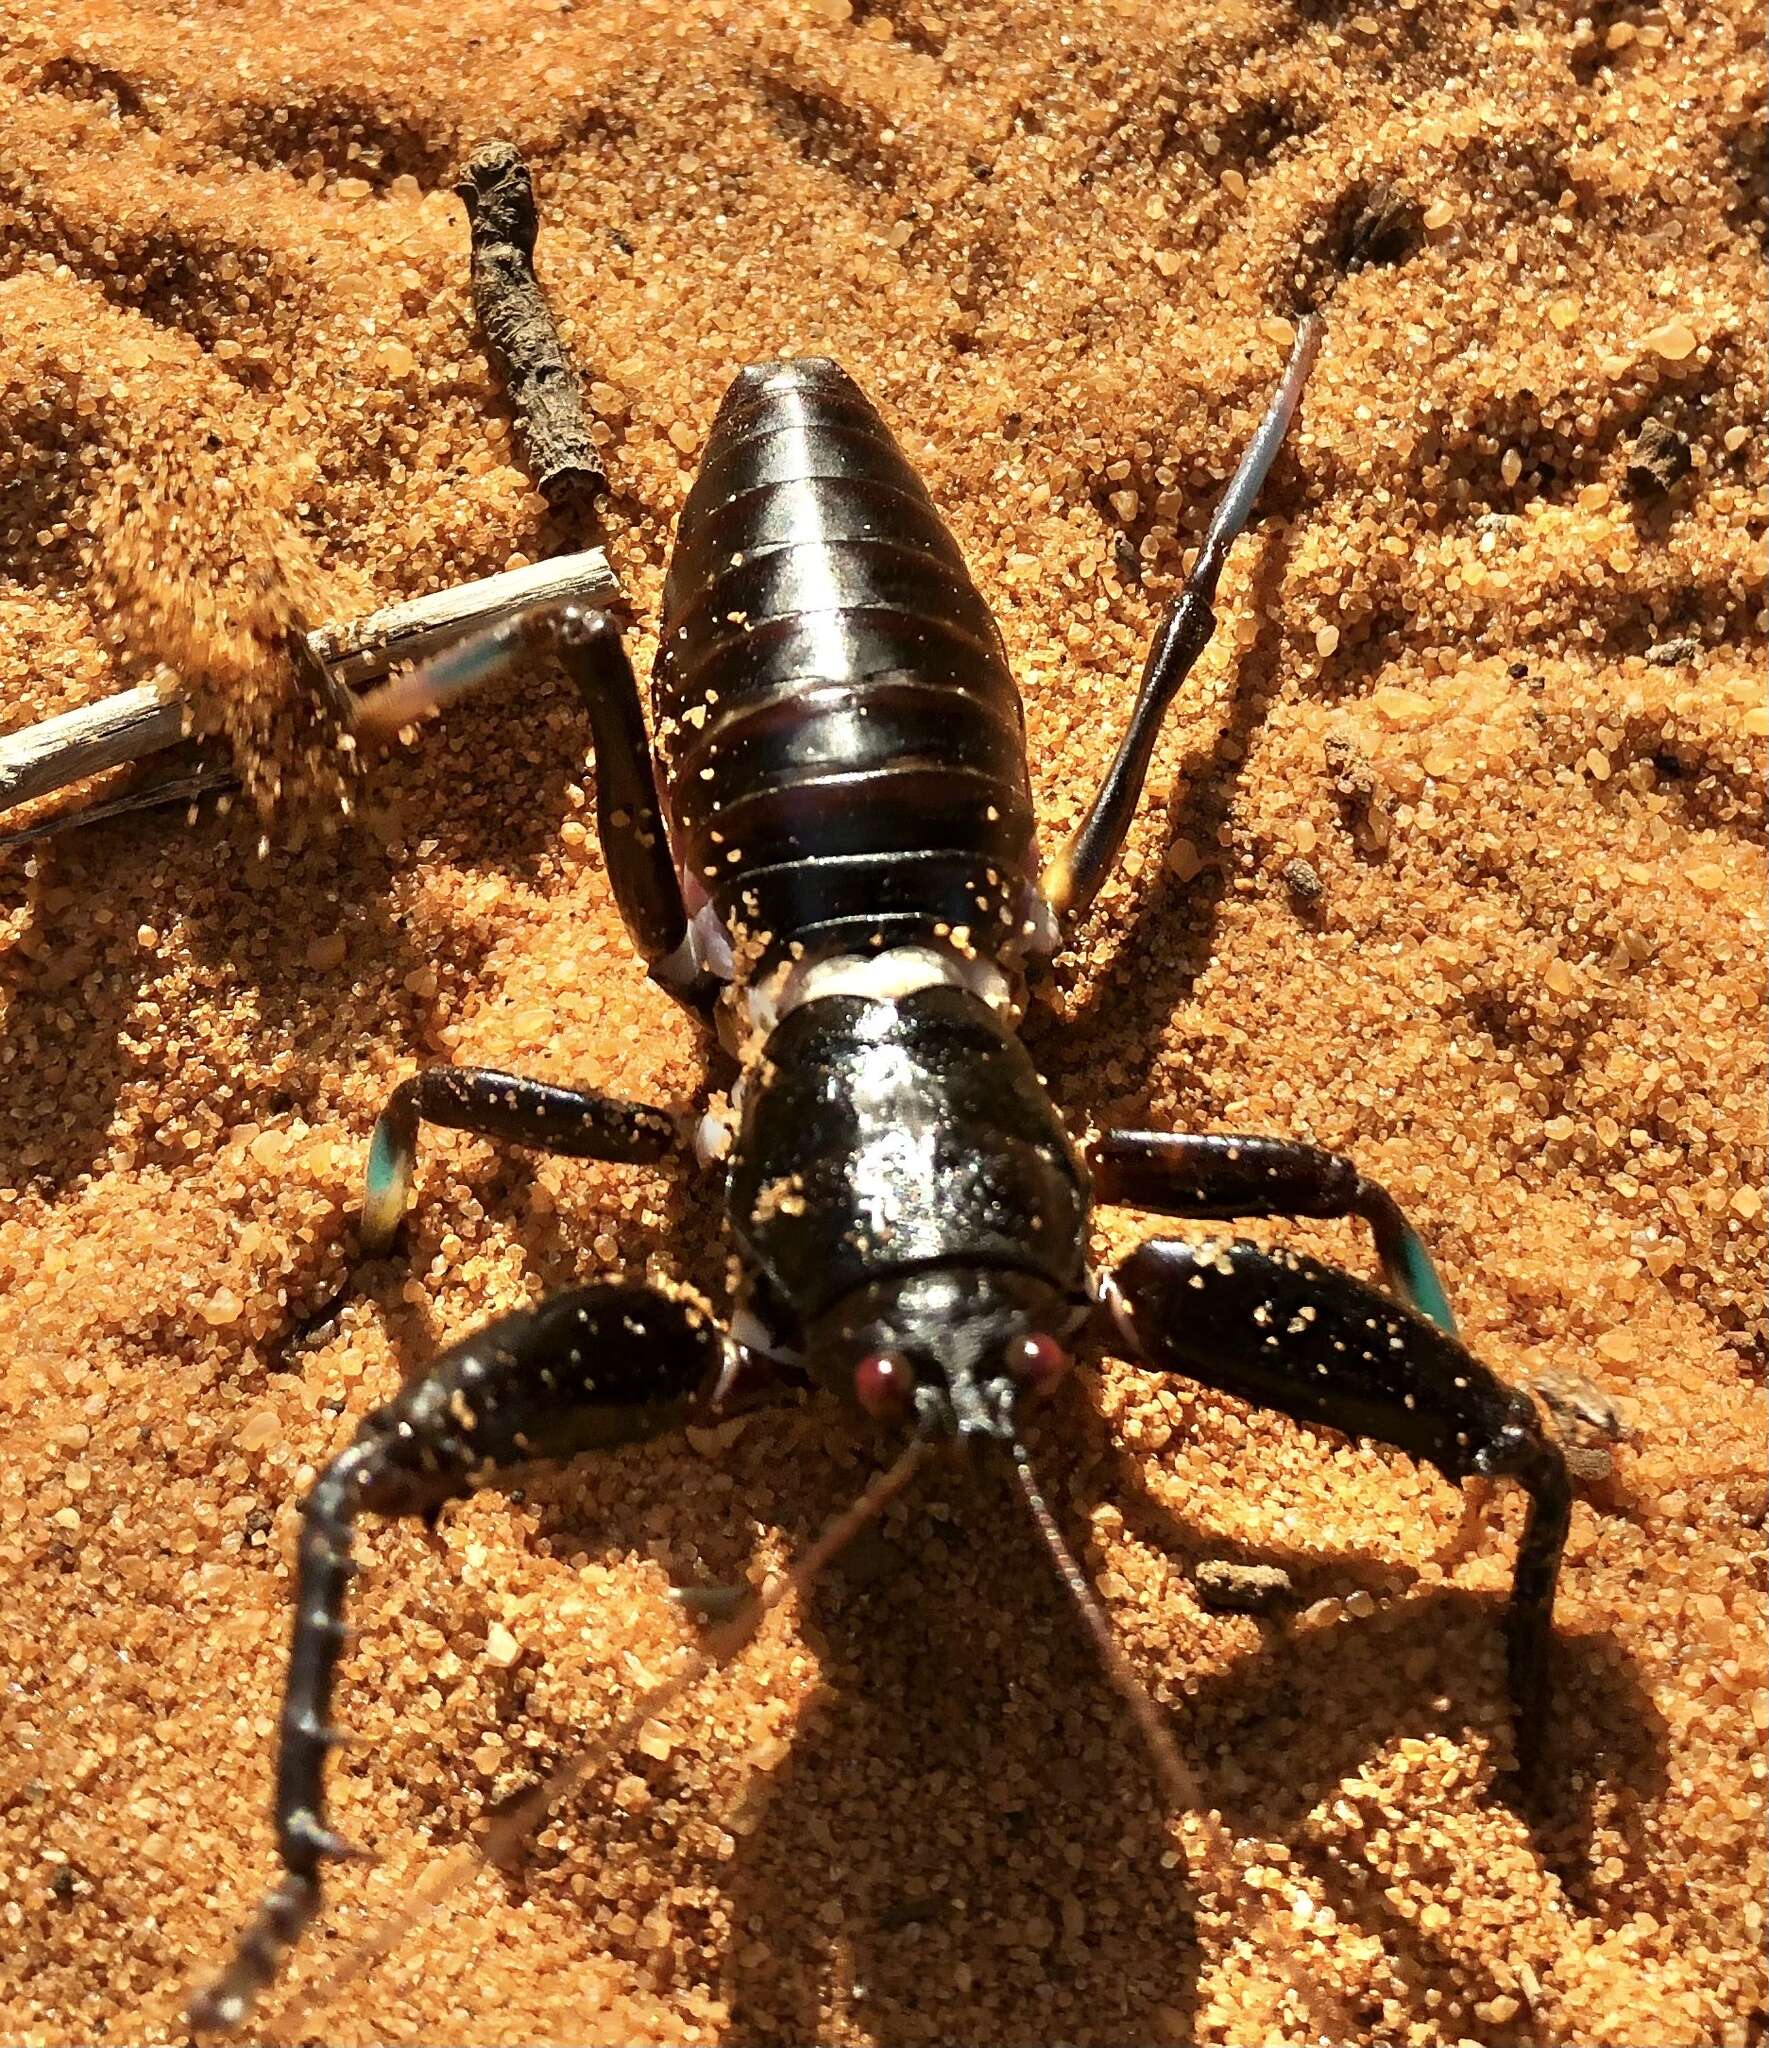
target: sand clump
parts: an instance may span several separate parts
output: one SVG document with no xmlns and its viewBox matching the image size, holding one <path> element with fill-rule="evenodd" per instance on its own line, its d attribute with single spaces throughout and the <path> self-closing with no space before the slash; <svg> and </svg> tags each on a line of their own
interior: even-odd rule
<svg viewBox="0 0 1769 2048">
<path fill-rule="evenodd" d="M 121 686 L 93 559 L 129 465 L 191 524 L 185 583 L 221 673 L 327 593 L 335 616 L 533 559 L 558 542 L 474 331 L 455 166 L 493 135 L 523 149 L 543 202 L 538 269 L 587 382 L 642 669 L 671 525 L 723 386 L 747 359 L 833 353 L 891 419 L 996 606 L 1024 695 L 1045 844 L 1078 816 L 1165 599 L 1279 367 L 1299 303 L 1331 287 L 1325 352 L 1260 525 L 1225 577 L 1221 632 L 1173 715 L 1122 870 L 1028 1019 L 1028 1041 L 1075 1121 L 1283 1131 L 1351 1149 L 1407 1203 L 1442 1259 L 1473 1347 L 1507 1377 L 1587 1380 L 1627 1421 L 1574 1513 L 1543 1796 L 1521 1811 L 1497 1781 L 1509 1744 L 1498 1615 L 1518 1514 L 1503 1494 L 1471 1530 L 1455 1492 L 1405 1462 L 1107 1363 L 1055 1409 L 1040 1445 L 1051 1498 L 1233 1843 L 1233 1875 L 1193 1864 L 1005 1489 L 936 1474 L 811 1598 L 360 1980 L 280 2039 L 647 2040 L 1750 2043 L 1764 2027 L 1763 433 L 1761 20 L 1743 7 L 884 4 L 161 10 L 86 0 L 33 10 L 0 52 L 9 141 L 0 181 L 0 703 L 10 727 Z M 283 1337 L 345 1275 L 367 1132 L 391 1085 L 429 1059 L 494 1063 L 685 1109 L 706 1081 L 706 1053 L 631 958 L 596 849 L 582 718 L 563 680 L 538 667 L 381 761 L 348 829 L 172 812 L 61 841 L 0 875 L 1 1748 L 0 2035 L 25 2043 L 178 2039 L 184 1991 L 232 1939 L 271 1870 L 266 1808 L 298 1499 L 360 1415 L 474 1321 L 581 1275 L 650 1262 L 719 1298 L 725 1258 L 703 1183 L 426 1138 L 405 1245 L 304 1348 Z M 292 1981 L 310 1989 L 482 1819 L 619 1715 L 683 1639 L 670 1582 L 727 1582 L 800 1549 L 873 1467 L 873 1447 L 816 1403 L 705 1438 L 589 1460 L 413 1527 L 369 1531 L 339 1712 L 367 1748 L 338 1762 L 337 1820 L 387 1861 L 340 1874 Z M 1209 1612 L 1189 1568 L 1215 1558 L 1281 1567 L 1294 1597 L 1269 1615 Z M 1688 472 L 1647 493 L 1627 476 L 1648 421 L 1687 444 Z M 1326 1225 L 1282 1234 L 1363 1270 L 1368 1247 Z M 1102 1260 L 1150 1229 L 1116 1211 L 1098 1219 Z"/>
<path fill-rule="evenodd" d="M 125 668 L 136 662 L 172 677 L 189 708 L 190 733 L 219 735 L 248 796 L 267 814 L 281 801 L 344 796 L 354 763 L 348 697 L 306 647 L 306 634 L 333 611 L 313 549 L 286 507 L 294 492 L 287 479 L 197 419 L 171 445 L 117 464 L 93 504 L 89 589 Z"/>
<path fill-rule="evenodd" d="M 80 594 L 107 662 L 106 688 L 147 680 L 177 691 L 188 706 L 191 733 L 217 736 L 251 801 L 266 814 L 282 800 L 336 811 L 356 765 L 344 736 L 347 708 L 301 640 L 311 624 L 346 614 L 362 588 L 355 573 L 323 571 L 296 509 L 314 461 L 238 402 L 238 388 L 208 356 L 167 344 L 149 323 L 91 306 L 65 276 L 51 272 L 20 299 L 0 380 L 0 405 L 11 436 L 10 475 L 5 479 L 8 549 L 29 553 L 44 581 Z M 113 775 L 94 797 L 121 793 L 124 779 Z"/>
</svg>

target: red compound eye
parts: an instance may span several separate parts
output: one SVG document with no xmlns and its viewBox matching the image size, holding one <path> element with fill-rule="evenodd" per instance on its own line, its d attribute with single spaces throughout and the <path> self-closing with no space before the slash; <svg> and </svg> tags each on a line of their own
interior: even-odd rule
<svg viewBox="0 0 1769 2048">
<path fill-rule="evenodd" d="M 1051 1393 L 1069 1370 L 1072 1360 L 1064 1347 L 1048 1334 L 1034 1333 L 1014 1340 L 1007 1348 L 1005 1363 L 1009 1374 L 1036 1399 Z"/>
<path fill-rule="evenodd" d="M 880 1422 L 900 1421 L 910 1413 L 914 1388 L 914 1374 L 909 1362 L 899 1354 L 887 1352 L 865 1356 L 855 1368 L 854 1382 L 856 1398 L 867 1413 Z"/>
</svg>

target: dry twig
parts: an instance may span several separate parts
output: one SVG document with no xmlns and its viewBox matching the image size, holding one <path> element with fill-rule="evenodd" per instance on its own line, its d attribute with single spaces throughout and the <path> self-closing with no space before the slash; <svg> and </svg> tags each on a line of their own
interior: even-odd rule
<svg viewBox="0 0 1769 2048">
<path fill-rule="evenodd" d="M 555 511 L 586 505 L 607 483 L 590 434 L 581 387 L 534 274 L 533 256 L 538 224 L 531 176 L 519 153 L 507 142 L 492 142 L 474 152 L 455 186 L 467 206 L 472 239 L 471 274 L 476 315 L 515 408 L 517 437 L 524 463 L 541 493 Z"/>
<path fill-rule="evenodd" d="M 345 694 L 353 726 L 373 731 L 385 724 L 375 716 L 375 688 L 393 668 L 425 660 L 447 644 L 490 626 L 520 609 L 546 599 L 572 600 L 590 609 L 607 605 L 619 595 L 603 551 L 591 549 L 395 604 L 357 621 L 325 625 L 306 636 L 303 651 Z M 127 691 L 0 738 L 0 814 L 106 770 L 173 748 L 189 737 L 190 708 L 174 689 L 149 686 Z M 230 766 L 218 759 L 181 765 L 169 780 L 158 778 L 110 803 L 58 816 L 0 842 L 0 849 L 87 821 L 229 785 L 234 778 Z"/>
<path fill-rule="evenodd" d="M 472 235 L 471 272 L 476 313 L 513 403 L 520 453 L 538 489 L 555 511 L 586 507 L 607 482 L 596 454 L 580 386 L 532 269 L 537 219 L 531 175 L 513 145 L 495 141 L 473 153 L 456 188 L 466 203 Z M 384 609 L 360 621 L 285 632 L 282 650 L 308 685 L 303 701 L 328 702 L 337 728 L 384 732 L 390 718 L 375 716 L 374 698 L 353 695 L 397 665 L 424 661 L 449 642 L 485 628 L 517 608 L 548 598 L 567 598 L 589 607 L 610 603 L 619 592 L 601 550 L 588 550 Z M 131 690 L 0 739 L 0 814 L 94 775 L 181 746 L 200 722 L 175 682 Z M 236 767 L 212 754 L 190 750 L 123 793 L 0 839 L 2 851 L 80 823 L 233 785 Z"/>
</svg>

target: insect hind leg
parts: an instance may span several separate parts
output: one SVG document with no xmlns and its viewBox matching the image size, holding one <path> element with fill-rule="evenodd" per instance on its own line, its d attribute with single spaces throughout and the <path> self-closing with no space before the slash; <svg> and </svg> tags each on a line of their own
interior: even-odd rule
<svg viewBox="0 0 1769 2048">
<path fill-rule="evenodd" d="M 1261 489 L 1295 416 L 1323 334 L 1318 315 L 1303 316 L 1284 375 L 1214 512 L 1190 575 L 1156 630 L 1127 729 L 1091 803 L 1065 848 L 1048 862 L 1040 881 L 1041 892 L 1064 930 L 1072 930 L 1090 906 L 1117 859 L 1141 795 L 1161 723 L 1173 699 L 1215 632 L 1214 593 L 1231 546 L 1250 518 Z"/>
<path fill-rule="evenodd" d="M 359 721 L 386 732 L 432 714 L 501 671 L 538 652 L 556 655 L 576 688 L 590 720 L 596 768 L 597 824 L 612 890 L 632 941 L 655 981 L 700 1017 L 709 1014 L 719 983 L 701 967 L 690 938 L 688 916 L 666 829 L 635 676 L 618 625 L 608 613 L 547 597 L 473 632 L 363 700 Z"/>
</svg>

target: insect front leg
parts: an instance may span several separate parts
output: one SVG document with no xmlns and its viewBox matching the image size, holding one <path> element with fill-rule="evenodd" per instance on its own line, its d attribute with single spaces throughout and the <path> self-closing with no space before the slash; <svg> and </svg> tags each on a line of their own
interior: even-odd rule
<svg viewBox="0 0 1769 2048">
<path fill-rule="evenodd" d="M 1405 1303 L 1453 1337 L 1458 1330 L 1447 1294 L 1427 1247 L 1387 1189 L 1363 1176 L 1350 1158 L 1302 1143 L 1260 1136 L 1107 1131 L 1086 1147 L 1096 1199 L 1170 1216 L 1223 1221 L 1249 1217 L 1334 1218 L 1355 1215 L 1369 1225 L 1389 1288 Z"/>
<path fill-rule="evenodd" d="M 1528 1776 L 1538 1756 L 1548 1700 L 1548 1654 L 1555 1587 L 1570 1517 L 1571 1493 L 1564 1461 L 1526 1396 L 1504 1384 L 1445 1331 L 1359 1280 L 1314 1260 L 1241 1242 L 1200 1244 L 1158 1239 L 1132 1253 L 1104 1284 L 1103 1340 L 1123 1357 L 1172 1371 L 1295 1418 L 1392 1445 L 1459 1482 L 1476 1477 L 1511 1477 L 1527 1491 L 1530 1506 L 1516 1561 L 1507 1614 L 1508 1669 L 1520 1772 Z"/>
<path fill-rule="evenodd" d="M 1163 715 L 1215 631 L 1214 595 L 1231 545 L 1245 525 L 1296 412 L 1321 339 L 1321 321 L 1313 314 L 1302 317 L 1285 374 L 1213 515 L 1191 573 L 1162 620 L 1148 656 L 1130 722 L 1100 786 L 1066 847 L 1047 864 L 1040 881 L 1041 892 L 1064 930 L 1071 930 L 1089 908 L 1117 858 L 1141 795 Z"/>
<path fill-rule="evenodd" d="M 626 1163 L 658 1163 L 683 1146 L 682 1134 L 674 1118 L 662 1109 L 565 1088 L 493 1069 L 439 1066 L 401 1083 L 389 1098 L 371 1138 L 361 1219 L 362 1246 L 372 1257 L 388 1249 L 406 1206 L 421 1122 L 462 1130 L 558 1155 Z"/>
<path fill-rule="evenodd" d="M 443 1354 L 393 1401 L 364 1419 L 353 1442 L 324 1469 L 304 1505 L 297 1563 L 293 1640 L 280 1731 L 273 1814 L 282 1873 L 222 1974 L 191 2004 L 193 2025 L 223 2030 L 238 2026 L 318 1907 L 322 1861 L 354 1853 L 326 1824 L 323 1770 L 337 1738 L 328 1722 L 332 1685 L 345 1637 L 343 1614 L 357 1516 L 425 1514 L 488 1483 L 500 1469 L 658 1436 L 692 1417 L 701 1401 L 716 1404 L 719 1385 L 753 1362 L 692 1305 L 643 1286 L 609 1283 L 561 1293 L 535 1308 L 501 1317 Z"/>
<path fill-rule="evenodd" d="M 489 676 L 536 651 L 555 653 L 579 692 L 590 720 L 596 765 L 598 829 L 613 892 L 627 929 L 653 979 L 698 1015 L 708 1015 L 719 984 L 701 968 L 689 935 L 689 921 L 663 818 L 655 767 L 644 724 L 636 680 L 618 627 L 609 614 L 550 599 L 509 615 L 433 657 L 363 701 L 358 716 L 382 730 L 396 730 L 479 686 Z"/>
</svg>

